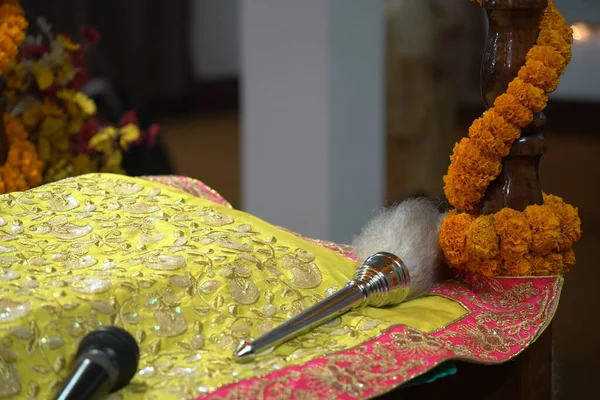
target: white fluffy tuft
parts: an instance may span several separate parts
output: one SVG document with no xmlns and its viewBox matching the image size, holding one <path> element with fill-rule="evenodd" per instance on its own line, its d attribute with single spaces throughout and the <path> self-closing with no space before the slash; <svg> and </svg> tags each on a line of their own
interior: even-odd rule
<svg viewBox="0 0 600 400">
<path fill-rule="evenodd" d="M 360 235 L 355 238 L 353 245 L 359 259 L 364 260 L 376 252 L 384 251 L 392 253 L 399 257 L 403 260 L 409 271 L 411 279 L 411 287 L 408 300 L 419 297 L 428 292 L 431 288 L 442 276 L 441 249 L 438 242 L 440 225 L 445 214 L 441 214 L 433 202 L 424 198 L 406 200 L 395 206 L 383 210 L 371 220 L 363 229 Z"/>
</svg>

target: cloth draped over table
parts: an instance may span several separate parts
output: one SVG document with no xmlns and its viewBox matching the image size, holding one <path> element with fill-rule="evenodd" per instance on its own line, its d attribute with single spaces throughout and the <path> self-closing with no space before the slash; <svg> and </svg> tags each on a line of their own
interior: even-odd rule
<svg viewBox="0 0 600 400">
<path fill-rule="evenodd" d="M 560 278 L 490 279 L 468 275 L 441 284 L 428 296 L 388 309 L 368 308 L 354 311 L 284 345 L 246 365 L 232 361 L 232 349 L 241 338 L 254 338 L 342 287 L 353 274 L 358 264 L 349 247 L 307 239 L 232 208 L 216 193 L 199 182 L 180 177 L 136 178 L 96 173 L 61 181 L 24 192 L 0 195 L 0 398 L 13 397 L 48 398 L 69 372 L 71 359 L 83 335 L 103 325 L 123 326 L 137 338 L 142 352 L 139 371 L 132 383 L 113 397 L 122 399 L 247 398 L 363 398 L 382 393 L 432 369 L 444 361 L 457 358 L 489 363 L 504 361 L 519 353 L 539 335 L 553 316 L 562 282 Z"/>
</svg>

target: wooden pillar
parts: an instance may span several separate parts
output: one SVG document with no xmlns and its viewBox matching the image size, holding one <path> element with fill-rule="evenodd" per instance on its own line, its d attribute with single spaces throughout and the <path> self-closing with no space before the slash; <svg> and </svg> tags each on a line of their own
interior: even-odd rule
<svg viewBox="0 0 600 400">
<path fill-rule="evenodd" d="M 484 101 L 487 107 L 492 106 L 495 99 L 507 90 L 508 85 L 517 75 L 519 70 L 525 63 L 526 55 L 536 42 L 539 32 L 539 27 L 543 12 L 547 5 L 547 0 L 484 0 L 482 4 L 488 18 L 488 33 L 481 71 L 481 88 Z M 490 185 L 482 201 L 480 209 L 482 214 L 493 214 L 506 206 L 522 212 L 528 205 L 543 203 L 543 197 L 538 172 L 539 161 L 546 149 L 546 143 L 541 131 L 545 124 L 546 119 L 543 113 L 537 113 L 531 125 L 523 130 L 520 138 L 513 145 L 509 155 L 502 160 L 502 172 Z"/>
<path fill-rule="evenodd" d="M 505 92 L 509 84 L 517 75 L 519 70 L 525 63 L 526 55 L 537 40 L 541 19 L 548 0 L 484 0 L 482 5 L 487 14 L 489 26 L 481 73 L 481 89 L 486 106 L 490 107 L 498 96 Z M 506 207 L 521 211 L 531 204 L 543 204 L 543 195 L 538 172 L 540 158 L 546 152 L 546 140 L 541 132 L 546 122 L 545 115 L 541 112 L 534 115 L 533 123 L 522 131 L 521 136 L 513 145 L 508 156 L 502 159 L 502 172 L 490 185 L 480 205 L 481 214 L 493 214 Z M 507 376 L 502 388 L 488 398 L 513 398 L 532 400 L 548 400 L 552 398 L 552 327 L 550 326 L 533 345 L 506 366 Z"/>
</svg>

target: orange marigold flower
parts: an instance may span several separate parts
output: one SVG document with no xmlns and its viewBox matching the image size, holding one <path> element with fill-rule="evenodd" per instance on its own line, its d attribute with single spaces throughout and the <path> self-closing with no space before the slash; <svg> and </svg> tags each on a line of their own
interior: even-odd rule
<svg viewBox="0 0 600 400">
<path fill-rule="evenodd" d="M 532 270 L 532 266 L 529 260 L 525 256 L 520 258 L 508 260 L 505 260 L 503 267 L 504 272 L 509 276 L 523 276 L 530 275 Z"/>
<path fill-rule="evenodd" d="M 517 76 L 524 81 L 542 89 L 547 93 L 551 93 L 557 88 L 559 81 L 558 73 L 553 69 L 544 65 L 541 61 L 533 60 L 527 60 L 525 66 L 520 69 Z"/>
<path fill-rule="evenodd" d="M 556 70 L 559 75 L 563 73 L 566 67 L 566 62 L 564 57 L 556 51 L 554 47 L 541 45 L 536 45 L 531 48 L 527 54 L 526 59 L 536 60 L 541 62 L 545 65 Z"/>
<path fill-rule="evenodd" d="M 563 269 L 561 272 L 563 275 L 571 270 L 574 266 L 576 262 L 576 258 L 575 253 L 572 249 L 570 249 L 563 253 L 564 262 Z"/>
<path fill-rule="evenodd" d="M 565 41 L 565 42 L 569 44 L 573 43 L 573 34 L 572 29 L 564 18 L 559 12 L 553 3 L 549 1 L 548 7 L 546 7 L 540 26 L 540 30 L 554 30 L 559 32 Z"/>
<path fill-rule="evenodd" d="M 4 114 L 3 123 L 4 121 L 4 128 L 9 144 L 14 142 L 23 140 L 27 139 L 28 135 L 26 130 L 19 120 L 9 114 Z"/>
<path fill-rule="evenodd" d="M 500 236 L 500 248 L 501 254 L 504 259 L 515 259 L 523 257 L 528 253 L 532 240 L 532 235 L 531 230 L 523 214 L 515 210 L 508 208 L 504 208 L 494 215 L 494 222 L 497 234 Z"/>
<path fill-rule="evenodd" d="M 516 139 L 520 137 L 521 131 L 517 126 L 510 123 L 505 119 L 494 109 L 487 110 L 482 118 L 482 126 L 491 131 L 493 135 L 501 139 L 509 148 Z"/>
<path fill-rule="evenodd" d="M 467 261 L 468 257 L 466 249 L 466 244 L 468 235 L 468 231 L 473 218 L 471 215 L 463 213 L 454 213 L 448 215 L 443 221 L 440 230 L 439 241 L 446 260 L 449 264 L 455 266 L 463 264 Z"/>
<path fill-rule="evenodd" d="M 564 271 L 564 258 L 563 253 L 551 253 L 545 256 L 545 257 L 550 268 L 550 274 L 555 275 L 562 275 Z"/>
<path fill-rule="evenodd" d="M 531 250 L 536 253 L 543 255 L 550 253 L 552 250 L 557 248 L 561 238 L 561 229 L 559 220 L 549 207 L 538 205 L 533 205 L 526 208 L 524 212 L 532 231 L 532 239 Z"/>
<path fill-rule="evenodd" d="M 448 174 L 443 179 L 445 184 L 444 188 L 445 194 L 450 204 L 461 211 L 470 212 L 474 212 L 478 203 L 483 196 L 485 189 L 496 176 L 490 175 L 485 175 L 475 174 L 459 170 L 454 163 L 449 168 Z"/>
<path fill-rule="evenodd" d="M 566 41 L 563 33 L 555 29 L 542 29 L 538 37 L 537 42 L 538 45 L 551 46 L 564 58 L 566 62 L 570 62 L 571 56 L 571 51 L 570 44 Z"/>
<path fill-rule="evenodd" d="M 533 112 L 525 106 L 514 96 L 507 93 L 505 93 L 496 98 L 494 105 L 494 109 L 509 122 L 523 128 L 530 124 L 533 119 Z"/>
<path fill-rule="evenodd" d="M 492 277 L 500 275 L 501 271 L 502 260 L 500 256 L 492 258 L 483 260 L 469 260 L 465 265 L 463 269 L 473 272 L 481 274 L 488 277 Z"/>
<path fill-rule="evenodd" d="M 27 27 L 27 21 L 24 16 L 24 12 L 21 6 L 14 2 L 5 2 L 0 5 L 0 18 L 3 22 L 0 25 L 0 74 L 3 74 L 10 65 L 10 63 L 17 55 L 18 51 L 18 47 L 24 39 L 24 31 Z"/>
<path fill-rule="evenodd" d="M 533 255 L 535 256 L 528 257 L 531 265 L 531 274 L 537 276 L 545 276 L 553 274 L 553 263 L 551 259 L 546 254 L 545 256 L 539 255 Z"/>
<path fill-rule="evenodd" d="M 468 138 L 463 138 L 460 142 L 455 145 L 453 153 L 451 157 L 451 162 L 455 164 L 460 169 L 464 171 L 472 171 L 477 174 L 486 175 L 498 175 L 501 168 L 501 164 L 497 158 L 492 158 L 487 154 L 482 152 L 479 146 Z"/>
<path fill-rule="evenodd" d="M 565 251 L 571 248 L 575 242 L 579 240 L 582 234 L 581 227 L 581 222 L 577 208 L 573 207 L 573 206 L 562 201 L 558 201 L 559 197 L 550 195 L 546 197 L 550 199 L 547 205 L 558 218 L 560 222 L 560 226 L 561 236 L 557 245 L 558 251 Z"/>
<path fill-rule="evenodd" d="M 479 260 L 497 257 L 499 252 L 499 240 L 494 227 L 494 217 L 491 215 L 485 215 L 477 218 L 471 223 L 470 230 L 466 245 L 469 256 L 474 259 Z"/>
<path fill-rule="evenodd" d="M 548 97 L 543 90 L 529 83 L 525 82 L 521 79 L 517 77 L 508 85 L 507 93 L 513 96 L 526 107 L 535 112 L 540 112 L 546 108 Z"/>
<path fill-rule="evenodd" d="M 477 118 L 469 128 L 469 136 L 474 143 L 480 148 L 482 152 L 487 153 L 492 157 L 500 158 L 505 156 L 509 153 L 509 149 L 500 137 L 494 135 L 491 130 L 483 124 L 483 118 Z"/>
</svg>

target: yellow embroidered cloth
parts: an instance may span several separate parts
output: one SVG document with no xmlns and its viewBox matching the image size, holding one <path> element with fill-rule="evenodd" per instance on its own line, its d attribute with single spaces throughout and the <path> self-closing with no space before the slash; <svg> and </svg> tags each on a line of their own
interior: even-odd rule
<svg viewBox="0 0 600 400">
<path fill-rule="evenodd" d="M 118 325 L 135 335 L 142 351 L 139 372 L 130 385 L 113 397 L 125 399 L 172 399 L 193 398 L 238 381 L 258 377 L 352 347 L 377 337 L 393 325 L 405 325 L 422 333 L 441 329 L 467 313 L 464 306 L 442 296 L 430 296 L 384 310 L 371 308 L 349 313 L 249 364 L 237 364 L 231 359 L 232 349 L 241 338 L 255 338 L 340 288 L 351 278 L 358 264 L 349 258 L 276 227 L 253 216 L 157 182 L 108 174 L 94 174 L 52 183 L 28 191 L 0 196 L 0 398 L 50 398 L 69 372 L 71 358 L 83 336 L 102 325 Z"/>
</svg>

